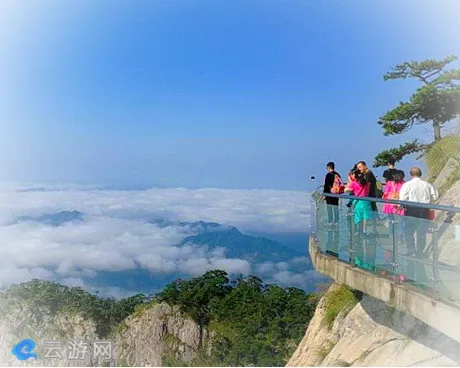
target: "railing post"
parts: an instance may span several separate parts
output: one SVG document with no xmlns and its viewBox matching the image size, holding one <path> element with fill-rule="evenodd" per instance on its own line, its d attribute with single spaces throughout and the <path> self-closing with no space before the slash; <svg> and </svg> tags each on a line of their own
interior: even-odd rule
<svg viewBox="0 0 460 368">
<path fill-rule="evenodd" d="M 439 269 L 438 256 L 439 256 L 437 240 L 437 236 L 439 229 L 434 223 L 433 230 L 433 237 L 432 241 L 433 245 L 432 259 L 433 271 L 433 275 L 432 279 L 433 285 L 433 294 L 432 296 L 434 300 L 439 300 L 440 298 L 439 283 Z"/>
<path fill-rule="evenodd" d="M 321 230 L 317 227 L 319 227 L 320 219 L 320 207 L 318 204 L 318 202 L 316 202 L 315 209 L 316 209 L 315 214 L 315 240 L 317 241 L 319 240 L 319 236 L 318 232 Z"/>
<path fill-rule="evenodd" d="M 313 237 L 316 241 L 316 204 L 314 200 L 313 199 L 310 203 L 311 206 L 310 211 L 310 236 L 314 236 Z"/>
<path fill-rule="evenodd" d="M 353 217 L 353 207 L 352 205 L 348 208 L 347 215 L 347 223 L 349 231 L 349 264 L 350 264 L 354 267 L 356 266 L 355 262 L 355 258 L 354 253 L 355 255 L 354 235 L 354 231 L 353 224 L 354 226 Z"/>
<path fill-rule="evenodd" d="M 399 275 L 398 272 L 398 268 L 399 266 L 397 260 L 397 255 L 399 250 L 398 243 L 396 240 L 396 234 L 395 227 L 398 222 L 396 219 L 396 214 L 395 216 L 394 214 L 390 216 L 389 221 L 391 225 L 392 243 L 392 267 L 394 278 L 394 282 L 396 283 L 400 283 Z"/>
</svg>

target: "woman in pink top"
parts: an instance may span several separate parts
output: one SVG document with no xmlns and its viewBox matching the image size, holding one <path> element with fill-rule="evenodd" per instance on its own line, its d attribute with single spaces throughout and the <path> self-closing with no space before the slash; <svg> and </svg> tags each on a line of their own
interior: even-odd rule
<svg viewBox="0 0 460 368">
<path fill-rule="evenodd" d="M 383 199 L 395 200 L 399 200 L 399 193 L 401 188 L 405 181 L 404 180 L 402 174 L 397 173 L 392 175 L 391 180 L 386 181 L 385 190 L 383 195 Z M 398 208 L 399 206 L 395 204 L 385 203 L 382 212 L 388 214 L 396 214 L 400 216 L 404 216 L 404 209 Z"/>
<path fill-rule="evenodd" d="M 367 221 L 374 219 L 374 213 L 371 202 L 366 200 L 354 200 L 354 222 L 359 226 L 362 233 L 366 235 Z M 345 189 L 345 191 L 357 197 L 368 197 L 370 192 L 370 183 L 357 169 L 350 178 L 351 179 Z"/>
<path fill-rule="evenodd" d="M 404 183 L 404 172 L 394 169 L 391 175 L 387 175 L 387 181 L 385 186 L 385 190 L 383 195 L 383 199 L 394 200 L 398 200 L 400 190 Z M 389 203 L 385 203 L 382 209 L 383 213 L 389 214 L 390 220 L 396 220 L 396 231 L 401 241 L 403 240 L 404 228 L 404 220 L 405 210 L 401 206 L 394 204 Z M 390 238 L 392 235 L 390 233 Z"/>
</svg>

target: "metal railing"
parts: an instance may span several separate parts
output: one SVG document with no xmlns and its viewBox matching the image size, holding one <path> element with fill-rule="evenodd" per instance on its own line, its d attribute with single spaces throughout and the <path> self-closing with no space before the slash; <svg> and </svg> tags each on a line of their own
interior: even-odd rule
<svg viewBox="0 0 460 368">
<path fill-rule="evenodd" d="M 357 197 L 345 194 L 339 195 L 315 191 L 312 196 L 311 234 L 315 239 L 319 251 L 338 258 L 338 260 L 385 278 L 389 278 L 396 283 L 407 283 L 425 293 L 429 293 L 434 299 L 460 304 L 460 208 L 431 204 L 422 204 L 413 202 L 366 197 Z M 416 217 L 410 216 L 408 210 L 420 209 L 425 215 Z M 338 206 L 327 204 L 323 197 L 338 198 Z"/>
</svg>

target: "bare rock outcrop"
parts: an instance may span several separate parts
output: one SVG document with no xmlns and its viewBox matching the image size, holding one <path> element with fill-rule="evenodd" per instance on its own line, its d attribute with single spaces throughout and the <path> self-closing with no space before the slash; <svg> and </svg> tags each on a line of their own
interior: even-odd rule
<svg viewBox="0 0 460 368">
<path fill-rule="evenodd" d="M 202 329 L 191 319 L 184 318 L 176 307 L 175 308 L 163 303 L 156 305 L 130 317 L 122 324 L 116 338 L 116 345 L 117 365 L 132 366 L 162 366 L 165 361 L 173 362 L 188 363 L 195 359 L 200 350 L 210 351 L 210 338 L 206 330 Z"/>
<path fill-rule="evenodd" d="M 28 303 L 16 300 L 7 310 L 0 318 L 0 366 L 104 366 L 147 366 L 180 365 L 192 362 L 199 354 L 210 354 L 211 344 L 211 337 L 205 329 L 201 329 L 194 321 L 181 315 L 178 308 L 163 303 L 146 306 L 123 321 L 106 339 L 101 340 L 97 333 L 97 324 L 92 320 L 71 312 L 60 312 L 54 315 L 47 308 L 34 306 Z M 38 355 L 38 359 L 32 358 L 22 361 L 17 359 L 12 352 L 12 348 L 20 341 L 27 338 L 34 340 L 36 345 L 34 352 Z M 105 340 L 110 344 L 111 356 L 108 360 L 106 354 L 98 355 L 94 343 L 104 343 Z"/>
<path fill-rule="evenodd" d="M 8 308 L 2 308 L 3 313 L 0 319 L 0 366 L 99 366 L 103 362 L 93 356 L 93 343 L 99 339 L 96 333 L 96 324 L 91 320 L 77 314 L 67 313 L 60 313 L 53 315 L 47 308 L 32 306 L 24 302 L 17 301 Z M 34 352 L 38 354 L 38 359 L 30 358 L 24 361 L 19 360 L 12 354 L 12 349 L 17 343 L 25 338 L 34 339 L 37 348 Z"/>
<path fill-rule="evenodd" d="M 444 188 L 448 183 L 451 179 L 451 178 L 460 167 L 460 157 L 450 157 L 444 167 L 436 178 L 433 184 L 436 188 Z"/>
<path fill-rule="evenodd" d="M 460 227 L 460 214 L 453 214 L 450 216 L 444 213 L 440 213 L 438 219 L 441 224 L 437 243 L 439 247 L 439 260 L 444 263 L 454 266 L 460 266 L 460 239 L 456 236 L 456 232 Z M 460 207 L 460 181 L 458 181 L 444 194 L 439 202 L 442 205 Z"/>
<path fill-rule="evenodd" d="M 365 295 L 351 311 L 344 310 L 338 313 L 333 323 L 328 325 L 323 321 L 327 318 L 329 305 L 326 301 L 329 294 L 341 286 L 333 284 L 319 304 L 303 340 L 286 366 L 458 366 L 460 362 L 460 344 L 411 316 L 393 309 L 384 303 Z"/>
</svg>

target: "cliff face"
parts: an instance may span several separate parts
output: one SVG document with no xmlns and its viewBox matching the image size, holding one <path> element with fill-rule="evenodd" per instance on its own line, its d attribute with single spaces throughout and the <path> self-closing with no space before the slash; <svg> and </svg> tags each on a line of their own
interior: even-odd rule
<svg viewBox="0 0 460 368">
<path fill-rule="evenodd" d="M 333 284 L 319 303 L 314 316 L 301 343 L 286 366 L 442 366 L 457 366 L 460 361 L 460 344 L 456 342 L 411 316 L 393 309 L 382 302 L 364 295 L 350 311 L 350 303 L 345 304 L 337 311 L 331 311 L 335 306 L 331 303 L 337 299 L 337 295 L 344 286 Z"/>
<path fill-rule="evenodd" d="M 446 221 L 446 225 L 440 229 L 439 239 L 438 243 L 440 249 L 439 260 L 449 265 L 458 266 L 460 265 L 460 243 L 455 236 L 455 230 L 456 226 L 460 226 L 460 214 L 449 216 L 443 213 L 439 215 L 441 221 Z M 442 205 L 460 207 L 460 181 L 457 181 L 442 197 L 438 203 Z"/>
<path fill-rule="evenodd" d="M 73 352 L 67 345 L 72 340 L 93 342 L 99 339 L 96 333 L 96 324 L 92 321 L 75 314 L 67 313 L 52 314 L 49 309 L 17 301 L 7 309 L 3 309 L 0 319 L 0 366 L 97 366 L 103 363 L 91 355 L 91 344 L 86 344 L 86 348 L 82 347 L 75 348 Z M 19 361 L 12 353 L 12 347 L 24 338 L 32 338 L 37 344 L 35 351 L 38 355 L 38 360 L 31 358 L 26 361 Z M 82 359 L 77 359 L 81 351 L 88 351 L 82 355 Z M 55 357 L 44 358 L 49 355 Z M 73 353 L 78 354 L 72 358 Z"/>
<path fill-rule="evenodd" d="M 199 327 L 195 322 L 180 315 L 177 307 L 172 308 L 166 304 L 159 304 L 147 307 L 143 310 L 135 313 L 119 325 L 118 331 L 105 339 L 112 342 L 113 360 L 107 360 L 94 357 L 93 342 L 101 340 L 96 331 L 96 324 L 92 320 L 70 313 L 59 313 L 53 316 L 47 308 L 35 308 L 28 304 L 18 302 L 11 311 L 0 318 L 0 366 L 106 366 L 110 365 L 123 366 L 148 366 L 183 365 L 198 357 L 199 351 L 210 352 L 209 334 L 205 330 L 201 331 Z M 36 343 L 35 351 L 38 355 L 38 360 L 31 358 L 25 361 L 20 361 L 14 357 L 11 351 L 12 347 L 24 338 L 32 338 Z M 71 348 L 67 345 L 73 340 L 87 342 L 86 348 Z M 60 342 L 60 346 L 51 347 L 51 341 Z M 57 354 L 62 356 L 51 358 L 47 356 Z"/>
<path fill-rule="evenodd" d="M 199 327 L 193 320 L 182 317 L 177 307 L 171 307 L 166 304 L 158 304 L 128 318 L 120 327 L 116 337 L 116 345 L 117 365 L 130 366 L 153 366 L 172 365 L 176 363 L 189 363 L 198 357 L 198 351 L 210 351 L 209 335 L 206 330 L 201 331 Z"/>
</svg>

